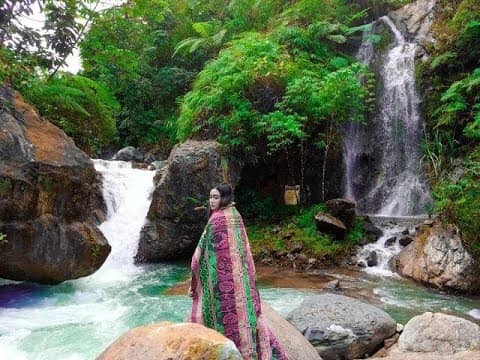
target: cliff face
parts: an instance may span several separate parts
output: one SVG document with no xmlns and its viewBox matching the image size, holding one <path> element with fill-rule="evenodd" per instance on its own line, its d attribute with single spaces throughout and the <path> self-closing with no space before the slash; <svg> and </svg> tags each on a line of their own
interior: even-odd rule
<svg viewBox="0 0 480 360">
<path fill-rule="evenodd" d="M 25 280 L 44 283 L 54 283 L 91 274 L 99 268 L 110 252 L 110 247 L 102 234 L 94 224 L 93 215 L 95 211 L 100 215 L 103 204 L 96 172 L 88 156 L 76 147 L 72 140 L 62 131 L 50 123 L 40 118 L 34 109 L 25 103 L 19 93 L 4 87 L 0 87 L 0 233 L 7 235 L 0 242 L 0 277 L 16 280 Z"/>
</svg>

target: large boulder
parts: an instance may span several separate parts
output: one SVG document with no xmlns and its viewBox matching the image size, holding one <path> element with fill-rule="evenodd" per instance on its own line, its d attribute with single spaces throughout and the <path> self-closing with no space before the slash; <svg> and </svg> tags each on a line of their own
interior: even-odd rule
<svg viewBox="0 0 480 360">
<path fill-rule="evenodd" d="M 441 354 L 452 354 L 463 351 L 472 350 L 480 350 L 480 326 L 472 322 L 465 319 L 440 313 L 434 313 L 428 312 L 413 318 L 406 324 L 402 333 L 398 341 L 400 351 L 407 352 L 421 352 L 425 353 L 432 352 L 437 352 Z"/>
<path fill-rule="evenodd" d="M 0 277 L 16 280 L 23 280 L 44 283 L 54 283 L 91 274 L 100 267 L 110 252 L 110 247 L 101 232 L 95 227 L 94 212 L 97 219 L 101 217 L 103 205 L 99 179 L 91 161 L 87 155 L 77 148 L 71 139 L 62 131 L 50 123 L 40 118 L 35 110 L 24 102 L 20 94 L 4 87 L 0 87 L 0 232 L 7 236 L 0 241 Z"/>
<path fill-rule="evenodd" d="M 214 360 L 242 360 L 242 357 L 232 341 L 215 331 L 199 324 L 189 323 L 174 324 L 169 322 L 162 322 L 132 329 L 113 342 L 96 360 L 163 360 L 178 359 L 201 360 L 205 359 Z"/>
<path fill-rule="evenodd" d="M 344 239 L 347 232 L 347 228 L 343 222 L 332 215 L 320 212 L 315 215 L 314 218 L 318 231 L 327 234 L 331 235 L 337 239 Z"/>
<path fill-rule="evenodd" d="M 156 187 L 154 191 L 150 208 L 147 216 L 148 220 L 142 229 L 138 252 L 136 258 L 137 262 L 152 262 L 187 258 L 191 256 L 208 218 L 207 206 L 210 188 L 227 181 L 234 186 L 238 182 L 241 166 L 233 161 L 229 161 L 220 153 L 220 145 L 213 141 L 199 141 L 189 140 L 184 143 L 175 146 L 171 152 L 166 166 L 161 169 L 161 176 L 156 177 Z"/>
<path fill-rule="evenodd" d="M 360 358 L 367 354 L 372 354 L 383 345 L 383 341 L 396 333 L 396 323 L 390 316 L 380 309 L 355 299 L 340 295 L 330 294 L 323 294 L 308 298 L 287 316 L 287 320 L 293 325 L 311 342 L 323 359 L 353 359 Z"/>
<path fill-rule="evenodd" d="M 392 263 L 398 272 L 403 276 L 409 277 L 417 281 L 443 289 L 449 289 L 458 290 L 466 292 L 478 292 L 480 289 L 480 271 L 479 266 L 472 255 L 463 244 L 457 229 L 453 227 L 445 227 L 439 224 L 437 224 L 432 227 L 424 226 L 420 234 L 416 236 L 415 240 L 407 246 L 397 255 Z"/>
<path fill-rule="evenodd" d="M 287 354 L 289 359 L 294 360 L 322 360 L 316 350 L 308 340 L 292 325 L 266 303 L 262 301 L 262 312 L 267 320 L 269 327 Z"/>
<path fill-rule="evenodd" d="M 428 312 L 413 318 L 406 324 L 397 344 L 392 347 L 388 353 L 388 356 L 381 358 L 387 360 L 475 360 L 480 359 L 480 326 L 462 318 L 439 313 L 432 313 Z"/>
</svg>

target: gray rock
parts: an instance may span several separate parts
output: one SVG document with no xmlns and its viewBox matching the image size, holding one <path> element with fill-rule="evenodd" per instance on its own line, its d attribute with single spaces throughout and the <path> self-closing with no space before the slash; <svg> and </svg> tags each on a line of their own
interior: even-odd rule
<svg viewBox="0 0 480 360">
<path fill-rule="evenodd" d="M 212 187 L 224 182 L 228 182 L 235 186 L 239 178 L 241 165 L 230 160 L 227 167 L 227 160 L 222 157 L 219 144 L 213 141 L 197 141 L 189 140 L 184 143 L 176 145 L 172 150 L 167 163 L 159 172 L 156 182 L 156 186 L 152 198 L 152 202 L 147 216 L 148 220 L 142 229 L 136 258 L 136 262 L 156 262 L 166 260 L 185 259 L 191 256 L 208 218 L 207 208 L 199 206 L 207 204 L 209 193 Z"/>
<path fill-rule="evenodd" d="M 480 274 L 479 265 L 471 254 L 464 246 L 456 228 L 445 228 L 439 224 L 431 228 L 426 226 L 422 232 L 417 236 L 414 241 L 404 248 L 396 258 L 394 264 L 396 269 L 401 275 L 412 278 L 417 281 L 435 286 L 441 289 L 451 289 L 469 292 L 476 292 L 480 290 Z"/>
<path fill-rule="evenodd" d="M 399 244 L 404 247 L 408 246 L 410 243 L 414 241 L 414 239 L 412 237 L 408 236 L 404 236 L 399 240 Z"/>
<path fill-rule="evenodd" d="M 413 318 L 406 324 L 398 342 L 400 351 L 405 352 L 418 352 L 423 353 L 436 352 L 442 354 L 454 354 L 458 352 L 470 350 L 480 350 L 480 327 L 476 324 L 470 321 L 457 317 L 440 313 L 434 313 L 428 312 Z"/>
<path fill-rule="evenodd" d="M 376 251 L 371 251 L 368 255 L 366 259 L 367 265 L 367 266 L 372 267 L 378 265 L 378 255 Z"/>
<path fill-rule="evenodd" d="M 395 245 L 397 239 L 396 237 L 392 237 L 388 239 L 385 242 L 384 246 L 386 247 L 390 247 Z"/>
<path fill-rule="evenodd" d="M 144 158 L 143 154 L 137 149 L 136 148 L 132 146 L 128 146 L 119 150 L 113 157 L 112 160 L 128 161 L 143 162 Z"/>
<path fill-rule="evenodd" d="M 360 358 L 367 354 L 371 354 L 382 346 L 384 339 L 391 337 L 396 331 L 396 323 L 390 316 L 380 309 L 355 299 L 344 296 L 332 294 L 324 294 L 307 298 L 302 304 L 287 316 L 287 320 L 295 326 L 315 347 L 323 359 L 351 359 Z"/>
</svg>

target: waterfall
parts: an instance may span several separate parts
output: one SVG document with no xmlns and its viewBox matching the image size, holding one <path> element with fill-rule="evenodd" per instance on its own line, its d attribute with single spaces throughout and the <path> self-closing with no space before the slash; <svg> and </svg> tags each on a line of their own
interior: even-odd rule
<svg viewBox="0 0 480 360">
<path fill-rule="evenodd" d="M 357 124 L 348 124 L 345 131 L 346 197 L 356 201 L 360 212 L 386 216 L 411 216 L 425 214 L 431 201 L 422 170 L 420 145 L 423 132 L 423 123 L 419 108 L 420 100 L 415 88 L 414 65 L 417 44 L 407 41 L 389 18 L 384 16 L 375 25 L 382 23 L 390 30 L 394 38 L 394 44 L 380 60 L 378 73 L 381 90 L 378 99 L 377 115 L 365 125 Z M 368 34 L 365 35 L 357 57 L 362 63 L 369 64 L 375 56 Z"/>
<path fill-rule="evenodd" d="M 131 163 L 120 161 L 93 160 L 96 170 L 102 174 L 103 182 L 102 192 L 107 206 L 107 219 L 99 227 L 109 242 L 112 248 L 111 253 L 101 268 L 95 273 L 96 277 L 105 279 L 107 272 L 116 278 L 121 274 L 138 271 L 134 264 L 134 257 L 138 249 L 138 243 L 141 229 L 148 211 L 154 186 L 153 179 L 155 172 L 141 169 L 133 169 Z"/>
</svg>

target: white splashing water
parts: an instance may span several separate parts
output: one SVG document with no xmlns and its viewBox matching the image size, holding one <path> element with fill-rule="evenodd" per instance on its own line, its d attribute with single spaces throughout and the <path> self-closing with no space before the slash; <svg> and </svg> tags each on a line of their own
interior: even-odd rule
<svg viewBox="0 0 480 360">
<path fill-rule="evenodd" d="M 398 277 L 398 275 L 391 271 L 389 264 L 390 259 L 401 251 L 401 248 L 398 237 L 404 229 L 404 227 L 397 225 L 385 229 L 383 234 L 375 243 L 371 243 L 364 246 L 357 256 L 360 262 L 364 264 L 364 269 L 367 273 L 375 275 L 394 277 Z M 373 266 L 368 266 L 367 259 L 372 252 L 375 252 L 377 257 L 377 265 Z M 387 245 L 387 241 L 392 241 L 392 243 Z M 393 241 L 390 239 L 396 239 Z"/>
<path fill-rule="evenodd" d="M 134 257 L 138 249 L 138 243 L 141 229 L 144 224 L 151 200 L 151 195 L 154 187 L 153 178 L 156 172 L 138 169 L 133 169 L 131 163 L 119 161 L 94 160 L 96 170 L 103 175 L 103 194 L 107 207 L 107 220 L 99 226 L 100 229 L 108 240 L 112 248 L 111 253 L 101 268 L 94 274 L 95 280 L 108 281 L 128 280 L 131 274 L 139 271 L 134 264 Z"/>
<path fill-rule="evenodd" d="M 425 214 L 432 201 L 423 175 L 420 145 L 423 135 L 423 122 L 419 108 L 421 100 L 416 91 L 414 69 L 417 46 L 415 42 L 407 42 L 390 18 L 385 16 L 380 19 L 391 31 L 394 37 L 394 45 L 382 59 L 379 74 L 382 87 L 378 102 L 379 111 L 368 126 L 353 123 L 347 125 L 345 137 L 346 197 L 356 201 L 360 210 L 366 213 L 384 216 L 415 216 Z M 365 33 L 357 57 L 363 64 L 369 64 L 374 54 L 374 50 L 370 40 L 371 34 Z M 375 176 L 373 179 L 369 165 L 372 161 L 375 165 Z M 368 163 L 361 163 L 362 158 Z"/>
</svg>

